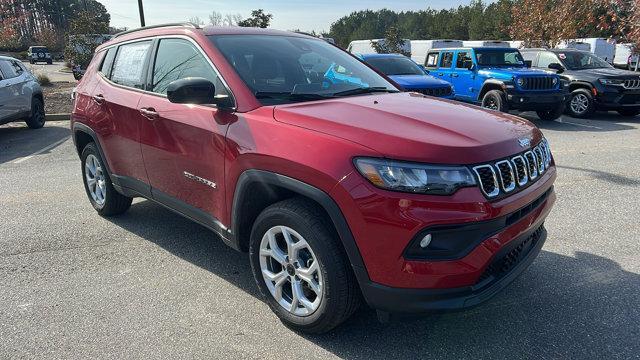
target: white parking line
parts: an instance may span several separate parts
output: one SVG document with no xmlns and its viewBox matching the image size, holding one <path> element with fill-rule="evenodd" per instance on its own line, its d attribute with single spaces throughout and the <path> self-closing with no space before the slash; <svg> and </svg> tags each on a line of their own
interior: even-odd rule
<svg viewBox="0 0 640 360">
<path fill-rule="evenodd" d="M 603 128 L 595 126 L 587 125 L 576 123 L 565 121 L 561 119 L 558 119 L 557 122 L 558 122 L 571 125 L 584 127 L 588 128 L 592 128 L 602 130 Z"/>
<path fill-rule="evenodd" d="M 67 137 L 65 138 L 60 140 L 41 149 L 35 152 L 30 155 L 16 159 L 10 163 L 14 164 L 18 164 L 30 159 L 31 158 L 55 147 L 63 143 L 69 139 L 71 137 Z"/>
</svg>

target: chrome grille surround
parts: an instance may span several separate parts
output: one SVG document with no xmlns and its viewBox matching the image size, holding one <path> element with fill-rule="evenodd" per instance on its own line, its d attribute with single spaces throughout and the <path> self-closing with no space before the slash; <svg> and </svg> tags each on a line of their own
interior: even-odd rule
<svg viewBox="0 0 640 360">
<path fill-rule="evenodd" d="M 496 175 L 496 173 L 492 165 L 481 165 L 473 167 L 473 171 L 475 172 L 477 176 L 480 181 L 480 188 L 483 193 L 488 197 L 495 197 L 499 195 L 500 189 Z M 489 174 L 485 173 L 490 170 Z M 489 179 L 486 178 L 489 177 Z"/>
<path fill-rule="evenodd" d="M 499 176 L 501 185 L 504 192 L 508 193 L 512 191 L 516 188 L 516 184 L 514 172 L 512 164 L 507 160 L 495 162 L 495 166 L 498 171 Z"/>
<path fill-rule="evenodd" d="M 640 79 L 628 79 L 624 81 L 623 87 L 626 89 L 640 89 Z"/>
<path fill-rule="evenodd" d="M 543 139 L 534 147 L 522 153 L 516 155 L 508 159 L 504 159 L 484 164 L 477 165 L 472 168 L 481 191 L 488 198 L 494 198 L 514 192 L 521 188 L 527 187 L 543 174 L 550 167 L 552 160 L 551 153 L 547 139 Z"/>
</svg>

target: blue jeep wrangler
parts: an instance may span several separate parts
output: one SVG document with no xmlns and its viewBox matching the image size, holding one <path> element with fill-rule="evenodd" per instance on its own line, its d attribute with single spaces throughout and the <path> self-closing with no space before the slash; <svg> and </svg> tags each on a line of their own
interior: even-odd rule
<svg viewBox="0 0 640 360">
<path fill-rule="evenodd" d="M 526 65 L 522 56 L 517 49 L 509 48 L 479 47 L 475 48 L 460 48 L 436 49 L 429 51 L 424 65 L 431 75 L 450 82 L 454 88 L 454 96 L 456 100 L 480 104 L 484 107 L 505 112 L 510 110 L 529 111 L 535 111 L 542 120 L 555 120 L 563 113 L 568 96 L 568 91 L 558 75 L 545 71 L 530 69 Z"/>
</svg>

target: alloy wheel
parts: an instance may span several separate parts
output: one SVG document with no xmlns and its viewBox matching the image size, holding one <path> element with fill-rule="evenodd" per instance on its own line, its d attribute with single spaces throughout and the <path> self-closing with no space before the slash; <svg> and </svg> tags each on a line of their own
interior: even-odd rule
<svg viewBox="0 0 640 360">
<path fill-rule="evenodd" d="M 571 99 L 570 106 L 572 111 L 577 114 L 581 114 L 587 111 L 587 110 L 589 106 L 589 101 L 588 97 L 584 94 L 580 93 L 581 94 L 577 94 Z"/>
<path fill-rule="evenodd" d="M 85 180 L 90 194 L 95 203 L 101 206 L 105 204 L 106 188 L 105 176 L 100 161 L 92 153 L 85 158 Z"/>
<path fill-rule="evenodd" d="M 498 110 L 498 106 L 496 101 L 494 101 L 496 100 L 491 98 L 487 100 L 484 106 L 486 108 L 493 110 Z"/>
<path fill-rule="evenodd" d="M 261 240 L 259 258 L 261 273 L 269 291 L 278 304 L 290 313 L 297 316 L 308 316 L 317 310 L 322 300 L 323 294 L 323 281 L 318 260 L 310 246 L 304 238 L 294 230 L 285 226 L 274 226 L 265 233 Z"/>
</svg>

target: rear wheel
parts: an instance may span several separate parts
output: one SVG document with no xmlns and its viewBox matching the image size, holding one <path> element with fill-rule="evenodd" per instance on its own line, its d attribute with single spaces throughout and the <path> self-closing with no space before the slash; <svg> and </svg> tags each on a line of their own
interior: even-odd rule
<svg viewBox="0 0 640 360">
<path fill-rule="evenodd" d="M 132 199 L 117 192 L 113 186 L 103 161 L 94 143 L 89 143 L 84 149 L 81 156 L 83 181 L 86 192 L 93 207 L 101 216 L 110 216 L 120 214 L 126 211 L 131 205 Z"/>
<path fill-rule="evenodd" d="M 487 92 L 484 96 L 482 100 L 482 107 L 503 112 L 508 112 L 508 106 L 506 98 L 503 92 L 499 90 L 492 90 Z"/>
<path fill-rule="evenodd" d="M 360 297 L 357 282 L 336 233 L 331 226 L 325 214 L 313 203 L 304 199 L 295 198 L 282 201 L 266 208 L 256 219 L 251 233 L 250 258 L 254 277 L 268 304 L 284 324 L 294 329 L 310 333 L 322 333 L 330 330 L 342 323 L 358 308 Z"/>
<path fill-rule="evenodd" d="M 593 96 L 589 90 L 585 89 L 576 89 L 571 93 L 571 97 L 567 109 L 567 114 L 572 117 L 579 118 L 587 118 L 592 115 L 595 111 L 595 106 Z"/>
<path fill-rule="evenodd" d="M 541 120 L 550 121 L 552 121 L 558 119 L 563 113 L 565 109 L 564 105 L 561 105 L 554 109 L 548 110 L 537 111 L 536 113 Z"/>
<path fill-rule="evenodd" d="M 621 109 L 619 110 L 616 111 L 622 116 L 629 117 L 638 116 L 636 115 L 640 114 L 640 110 L 638 109 Z"/>
<path fill-rule="evenodd" d="M 44 106 L 42 102 L 39 98 L 33 98 L 31 104 L 31 113 L 30 117 L 26 120 L 26 124 L 27 124 L 29 128 L 34 129 L 42 128 L 45 123 L 45 117 Z"/>
</svg>

